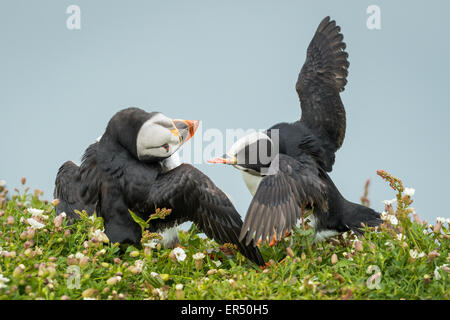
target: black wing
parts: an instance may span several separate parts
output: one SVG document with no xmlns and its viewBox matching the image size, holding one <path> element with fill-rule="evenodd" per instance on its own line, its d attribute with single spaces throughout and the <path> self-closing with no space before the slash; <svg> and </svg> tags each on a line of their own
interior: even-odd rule
<svg viewBox="0 0 450 320">
<path fill-rule="evenodd" d="M 264 261 L 258 249 L 241 243 L 238 238 L 239 233 L 242 227 L 242 219 L 226 195 L 205 175 L 200 171 L 188 164 L 183 164 L 166 173 L 160 174 L 152 185 L 150 192 L 150 202 L 154 203 L 159 207 L 164 207 L 171 208 L 172 212 L 168 218 L 178 220 L 176 222 L 193 221 L 201 231 L 205 233 L 208 237 L 213 238 L 219 243 L 231 243 L 236 245 L 241 253 L 249 259 L 259 265 L 264 265 Z"/>
<path fill-rule="evenodd" d="M 334 162 L 334 154 L 342 145 L 345 136 L 346 124 L 345 110 L 339 94 L 346 87 L 349 63 L 347 51 L 345 52 L 346 45 L 343 41 L 343 36 L 340 32 L 340 28 L 335 21 L 330 21 L 330 17 L 326 17 L 319 25 L 315 34 L 307 49 L 307 56 L 296 83 L 296 89 L 300 99 L 302 112 L 300 122 L 307 126 L 323 143 L 326 153 L 324 161 L 327 165 L 325 170 L 330 171 Z"/>
<path fill-rule="evenodd" d="M 96 162 L 96 150 L 97 142 L 88 147 L 83 157 L 81 168 L 71 161 L 65 162 L 59 169 L 55 182 L 54 197 L 60 200 L 60 204 L 55 209 L 57 213 L 65 212 L 69 218 L 75 219 L 79 217 L 74 212 L 74 210 L 86 210 L 89 215 L 94 213 L 98 201 L 99 187 L 99 173 Z"/>
<path fill-rule="evenodd" d="M 260 183 L 249 207 L 239 239 L 242 241 L 245 237 L 247 246 L 253 239 L 253 245 L 256 245 L 259 239 L 264 239 L 270 238 L 275 235 L 280 240 L 286 231 L 290 231 L 302 214 L 302 206 L 307 205 L 318 206 L 322 209 L 327 210 L 327 204 L 326 187 L 319 176 L 319 170 L 311 156 L 304 154 L 300 161 L 281 153 L 278 157 L 278 169 L 275 174 L 265 176 Z M 271 163 L 276 165 L 276 159 Z"/>
<path fill-rule="evenodd" d="M 60 167 L 55 181 L 54 198 L 60 200 L 60 203 L 56 206 L 55 210 L 57 214 L 65 212 L 70 219 L 75 219 L 79 217 L 74 212 L 75 209 L 80 211 L 85 210 L 91 215 L 95 210 L 96 202 L 85 202 L 82 198 L 80 194 L 81 183 L 80 178 L 80 169 L 76 164 L 71 161 L 67 161 Z"/>
<path fill-rule="evenodd" d="M 97 142 L 90 145 L 86 150 L 82 158 L 82 162 L 80 168 L 80 178 L 81 182 L 80 187 L 80 195 L 84 202 L 85 203 L 93 204 L 98 202 L 99 198 L 101 182 L 102 175 L 101 174 L 101 169 L 97 161 L 97 156 L 99 143 Z"/>
</svg>

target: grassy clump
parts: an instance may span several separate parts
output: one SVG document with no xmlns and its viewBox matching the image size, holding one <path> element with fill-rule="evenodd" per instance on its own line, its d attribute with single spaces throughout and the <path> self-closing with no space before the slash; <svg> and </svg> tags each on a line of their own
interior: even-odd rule
<svg viewBox="0 0 450 320">
<path fill-rule="evenodd" d="M 64 217 L 55 215 L 54 206 L 57 202 L 42 201 L 39 190 L 30 195 L 28 188 L 7 199 L 5 190 L 0 190 L 0 299 L 449 299 L 450 243 L 448 225 L 449 220 L 440 219 L 434 226 L 422 221 L 410 206 L 412 193 L 403 187 L 401 181 L 380 170 L 379 175 L 389 182 L 396 193 L 395 200 L 387 201 L 383 216 L 386 222 L 374 230 L 366 229 L 365 237 L 357 239 L 351 232 L 311 246 L 314 231 L 305 223 L 292 235 L 274 246 L 262 245 L 260 249 L 268 264 L 266 268 L 259 268 L 248 261 L 229 245 L 220 246 L 213 241 L 199 237 L 199 231 L 193 226 L 189 231 L 180 231 L 181 247 L 173 250 L 162 248 L 158 241 L 160 235 L 143 232 L 142 245 L 123 247 L 109 242 L 103 231 L 103 219 L 80 213 L 81 219 L 70 226 Z"/>
</svg>

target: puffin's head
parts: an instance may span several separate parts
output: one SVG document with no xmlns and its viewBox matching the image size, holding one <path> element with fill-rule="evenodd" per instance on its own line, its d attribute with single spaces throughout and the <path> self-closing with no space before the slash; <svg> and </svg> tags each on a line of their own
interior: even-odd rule
<svg viewBox="0 0 450 320">
<path fill-rule="evenodd" d="M 269 168 L 274 158 L 278 151 L 272 139 L 264 133 L 260 132 L 256 132 L 242 138 L 235 142 L 225 155 L 207 161 L 211 163 L 218 163 L 232 165 L 238 169 L 245 172 L 256 175 L 263 175 L 267 174 Z"/>
<path fill-rule="evenodd" d="M 111 120 L 106 130 L 105 134 L 109 133 L 125 148 L 139 160 L 146 162 L 158 161 L 169 157 L 194 135 L 199 125 L 199 120 L 191 120 L 171 119 L 159 112 L 153 112 L 149 113 L 137 108 L 128 108 L 117 113 Z"/>
<path fill-rule="evenodd" d="M 157 113 L 144 123 L 139 129 L 136 142 L 138 159 L 142 161 L 147 161 L 164 159 L 171 156 L 175 152 L 187 141 L 194 135 L 199 125 L 199 120 L 191 120 L 171 119 L 161 113 Z"/>
</svg>

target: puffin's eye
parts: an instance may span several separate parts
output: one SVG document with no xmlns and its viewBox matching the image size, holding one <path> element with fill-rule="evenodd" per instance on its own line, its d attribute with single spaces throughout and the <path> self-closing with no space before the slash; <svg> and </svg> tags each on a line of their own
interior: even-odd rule
<svg viewBox="0 0 450 320">
<path fill-rule="evenodd" d="M 169 152 L 169 146 L 167 143 L 161 146 L 167 151 L 165 152 Z"/>
</svg>

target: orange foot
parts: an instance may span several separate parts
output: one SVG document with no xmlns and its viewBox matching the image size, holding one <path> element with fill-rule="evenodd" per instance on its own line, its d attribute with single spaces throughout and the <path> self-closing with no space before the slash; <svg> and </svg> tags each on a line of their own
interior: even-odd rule
<svg viewBox="0 0 450 320">
<path fill-rule="evenodd" d="M 276 243 L 276 236 L 275 234 L 272 238 L 271 242 L 269 243 L 269 247 L 271 247 L 275 245 Z"/>
<path fill-rule="evenodd" d="M 265 265 L 263 266 L 259 266 L 259 268 L 262 272 L 263 271 L 266 269 L 271 267 L 271 263 L 269 262 L 265 262 Z"/>
<path fill-rule="evenodd" d="M 269 244 L 269 247 L 275 246 L 277 242 L 277 236 L 278 235 L 274 234 Z M 260 239 L 257 241 L 257 245 L 259 248 L 262 243 L 262 239 Z M 284 237 L 282 238 L 290 236 L 292 234 L 288 231 L 286 231 Z M 266 242 L 269 242 L 267 238 L 266 237 Z"/>
</svg>

